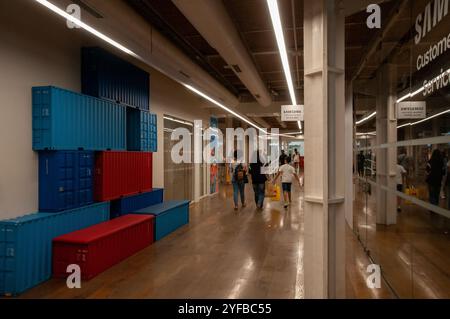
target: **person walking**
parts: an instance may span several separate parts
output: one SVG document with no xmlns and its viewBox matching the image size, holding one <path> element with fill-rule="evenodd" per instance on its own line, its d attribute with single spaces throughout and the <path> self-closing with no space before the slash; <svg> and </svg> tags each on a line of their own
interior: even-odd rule
<svg viewBox="0 0 450 319">
<path fill-rule="evenodd" d="M 291 188 L 294 176 L 300 185 L 300 180 L 293 166 L 290 165 L 290 160 L 287 156 L 284 163 L 279 169 L 279 171 L 273 181 L 274 184 L 281 174 L 282 178 L 282 186 L 284 202 L 284 208 L 286 208 L 290 205 L 292 201 L 291 194 Z"/>
<path fill-rule="evenodd" d="M 285 162 L 285 158 L 286 160 L 287 156 L 284 150 L 281 150 L 281 153 L 279 157 L 279 166 L 282 166 Z"/>
<path fill-rule="evenodd" d="M 294 164 L 294 168 L 295 168 L 297 174 L 299 174 L 300 170 L 300 154 L 299 154 L 297 149 L 294 149 L 293 160 Z"/>
<path fill-rule="evenodd" d="M 239 161 L 237 151 L 235 151 L 233 155 L 233 160 L 230 164 L 230 170 L 232 178 L 233 192 L 234 210 L 238 210 L 238 206 L 239 196 L 240 196 L 242 207 L 246 207 L 245 196 L 245 187 L 247 176 L 247 168 L 242 161 Z"/>
<path fill-rule="evenodd" d="M 399 160 L 397 164 L 396 175 L 397 191 L 402 192 L 404 192 L 404 183 L 407 172 L 403 166 L 401 164 Z M 401 210 L 401 201 L 402 203 L 401 197 L 397 196 L 397 211 L 400 212 Z"/>
<path fill-rule="evenodd" d="M 360 177 L 363 177 L 364 175 L 365 157 L 363 151 L 362 151 L 358 154 L 357 161 L 358 173 Z"/>
<path fill-rule="evenodd" d="M 255 201 L 257 209 L 262 210 L 264 202 L 265 194 L 265 183 L 267 179 L 266 175 L 262 173 L 262 169 L 264 165 L 260 162 L 259 152 L 257 152 L 256 162 L 250 164 L 250 173 L 252 181 L 252 184 L 254 192 Z"/>
<path fill-rule="evenodd" d="M 439 206 L 439 200 L 442 180 L 445 173 L 443 158 L 441 153 L 437 148 L 433 152 L 431 157 L 427 164 L 426 169 L 427 176 L 426 181 L 428 185 L 429 195 L 429 202 L 434 205 Z"/>
</svg>

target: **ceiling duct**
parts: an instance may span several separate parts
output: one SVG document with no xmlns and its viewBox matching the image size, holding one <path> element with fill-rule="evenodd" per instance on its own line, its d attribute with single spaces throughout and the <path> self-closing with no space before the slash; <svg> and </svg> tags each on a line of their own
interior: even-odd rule
<svg viewBox="0 0 450 319">
<path fill-rule="evenodd" d="M 243 43 L 239 34 L 222 1 L 220 0 L 171 0 L 203 37 L 222 57 L 232 69 L 261 106 L 269 106 L 272 102 L 270 94 L 259 74 L 252 59 Z"/>
</svg>

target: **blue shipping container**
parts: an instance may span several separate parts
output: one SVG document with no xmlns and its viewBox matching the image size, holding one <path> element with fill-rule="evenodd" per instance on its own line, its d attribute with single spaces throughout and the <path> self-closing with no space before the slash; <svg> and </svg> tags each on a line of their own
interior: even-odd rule
<svg viewBox="0 0 450 319">
<path fill-rule="evenodd" d="M 155 216 L 155 240 L 159 240 L 164 237 L 171 233 L 180 227 L 184 225 L 189 223 L 189 201 L 185 200 L 171 200 L 139 210 L 131 212 L 134 214 L 150 214 Z"/>
<path fill-rule="evenodd" d="M 82 93 L 101 98 L 106 99 L 129 106 L 145 110 L 149 110 L 150 89 L 150 74 L 101 48 L 95 47 L 82 48 Z"/>
<path fill-rule="evenodd" d="M 32 88 L 33 108 L 33 150 L 89 150 L 93 151 L 112 150 L 126 150 L 126 107 L 107 101 L 54 87 L 48 86 L 46 87 L 36 87 Z"/>
<path fill-rule="evenodd" d="M 127 149 L 130 151 L 136 151 L 155 152 L 157 151 L 156 126 L 156 115 L 148 112 L 136 109 L 129 108 L 127 111 Z"/>
<path fill-rule="evenodd" d="M 60 211 L 88 205 L 94 202 L 93 197 L 94 152 L 89 151 L 41 151 L 39 154 L 39 211 Z"/>
<path fill-rule="evenodd" d="M 157 115 L 155 114 L 150 114 L 150 139 L 149 144 L 150 142 L 149 151 L 152 152 L 157 152 L 158 147 L 156 146 L 158 145 L 157 140 Z"/>
<path fill-rule="evenodd" d="M 131 196 L 127 196 L 117 200 L 111 201 L 111 218 L 115 218 L 123 215 L 131 213 L 132 211 L 139 210 L 152 205 L 159 204 L 163 202 L 163 189 L 159 189 L 155 188 L 152 191 Z"/>
<path fill-rule="evenodd" d="M 109 202 L 103 202 L 84 207 L 57 213 L 36 213 L 13 219 L 0 221 L 0 295 L 17 295 L 51 278 L 52 258 L 52 242 L 53 238 L 103 222 L 108 220 L 110 207 Z"/>
</svg>

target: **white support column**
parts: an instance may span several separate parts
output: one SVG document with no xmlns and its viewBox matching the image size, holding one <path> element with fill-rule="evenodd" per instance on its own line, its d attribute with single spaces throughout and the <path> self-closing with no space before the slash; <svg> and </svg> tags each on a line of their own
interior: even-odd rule
<svg viewBox="0 0 450 319">
<path fill-rule="evenodd" d="M 346 99 L 345 104 L 345 217 L 348 225 L 353 229 L 353 215 L 354 187 L 353 168 L 357 172 L 356 162 L 354 159 L 354 139 L 355 135 L 353 113 L 353 83 L 351 82 L 346 84 L 345 99 Z"/>
<path fill-rule="evenodd" d="M 378 93 L 376 99 L 376 109 L 377 113 L 376 117 L 377 145 L 397 142 L 397 122 L 395 114 L 395 104 L 397 99 L 396 92 L 396 65 L 384 64 L 377 73 L 377 79 Z M 377 167 L 376 180 L 379 187 L 381 185 L 396 190 L 396 184 L 397 148 L 376 149 L 376 169 Z M 396 224 L 397 220 L 396 200 L 396 194 L 389 193 L 377 186 L 377 224 L 389 225 Z"/>
<path fill-rule="evenodd" d="M 305 115 L 305 243 L 304 262 L 305 294 L 306 298 L 345 298 L 345 292 L 345 145 L 345 38 L 343 1 L 334 0 L 318 0 L 314 1 L 304 1 L 304 19 Z"/>
</svg>

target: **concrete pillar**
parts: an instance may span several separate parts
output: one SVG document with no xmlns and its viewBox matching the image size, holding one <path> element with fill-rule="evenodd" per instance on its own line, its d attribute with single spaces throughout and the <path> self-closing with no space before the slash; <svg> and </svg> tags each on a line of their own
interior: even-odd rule
<svg viewBox="0 0 450 319">
<path fill-rule="evenodd" d="M 397 122 L 395 114 L 395 104 L 397 99 L 396 92 L 396 66 L 391 64 L 386 64 L 381 67 L 377 73 L 378 93 L 376 99 L 376 125 L 377 137 L 376 144 L 378 145 L 397 142 Z M 376 174 L 377 190 L 377 216 L 376 220 L 377 224 L 389 225 L 396 224 L 397 217 L 396 202 L 396 195 L 381 189 L 381 186 L 385 186 L 391 189 L 396 189 L 397 148 L 376 149 L 376 166 L 377 170 Z"/>
<path fill-rule="evenodd" d="M 354 196 L 353 167 L 357 172 L 357 164 L 354 160 L 354 146 L 355 136 L 353 116 L 353 83 L 350 82 L 346 84 L 345 98 L 345 166 L 345 217 L 348 225 L 353 229 L 353 204 Z"/>
<path fill-rule="evenodd" d="M 345 154 L 345 38 L 343 1 L 317 0 L 315 1 L 304 1 L 304 57 L 305 73 L 304 77 L 305 125 L 305 225 L 304 262 L 305 298 L 345 298 Z M 346 160 L 352 159 L 349 153 Z"/>
</svg>

